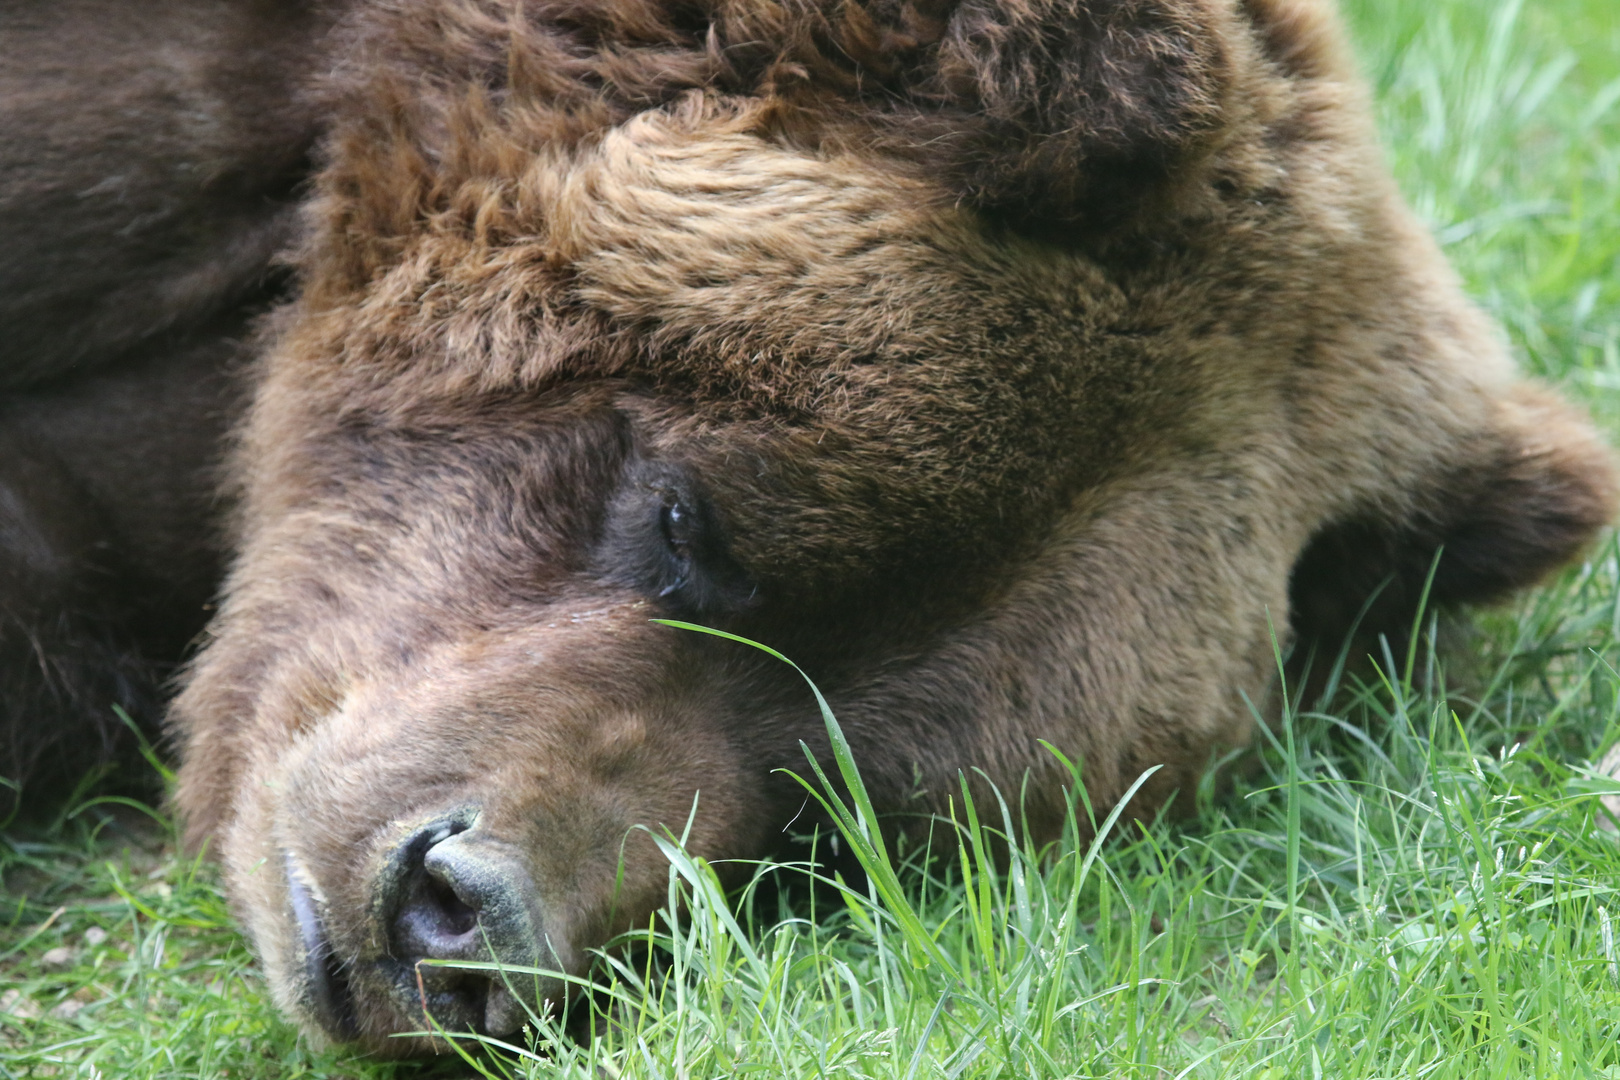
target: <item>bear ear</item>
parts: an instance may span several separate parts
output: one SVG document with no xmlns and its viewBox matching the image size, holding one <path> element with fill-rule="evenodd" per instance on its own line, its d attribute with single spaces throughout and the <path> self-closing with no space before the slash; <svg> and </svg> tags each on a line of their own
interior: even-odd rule
<svg viewBox="0 0 1620 1080">
<path fill-rule="evenodd" d="M 1481 436 L 1472 462 L 1437 475 L 1431 487 L 1411 493 L 1407 514 L 1398 522 L 1370 519 L 1339 523 L 1318 534 L 1296 565 L 1291 580 L 1292 625 L 1298 634 L 1336 650 L 1353 627 L 1363 636 L 1409 632 L 1432 568 L 1431 607 L 1492 602 L 1533 584 L 1578 556 L 1600 530 L 1615 519 L 1620 490 L 1615 458 L 1583 415 L 1548 391 L 1523 383 L 1498 403 L 1497 422 Z"/>
<path fill-rule="evenodd" d="M 1136 196 L 1206 147 L 1227 123 L 1235 61 L 1249 45 L 1247 23 L 1235 6 L 1214 0 L 813 0 L 793 6 L 768 0 L 723 0 L 716 17 L 720 48 L 738 85 L 754 85 L 835 124 L 849 114 L 849 97 L 860 98 L 887 148 L 918 159 L 932 177 L 946 179 L 966 202 L 1015 218 L 1070 221 L 1117 213 L 1124 197 Z M 743 74 L 749 50 L 764 48 L 773 55 L 758 79 Z"/>
<path fill-rule="evenodd" d="M 937 52 L 937 69 L 921 88 L 975 117 L 980 131 L 958 168 L 965 196 L 982 207 L 1017 215 L 1078 220 L 1088 208 L 1112 204 L 1163 179 L 1187 158 L 1196 155 L 1223 127 L 1232 76 L 1234 18 L 1217 5 L 1190 0 L 964 0 L 950 15 Z"/>
<path fill-rule="evenodd" d="M 1501 403 L 1498 454 L 1474 475 L 1470 497 L 1447 516 L 1438 506 L 1433 512 L 1444 524 L 1444 552 L 1435 573 L 1433 594 L 1440 603 L 1476 603 L 1497 600 L 1516 589 L 1531 585 L 1576 557 L 1602 527 L 1614 520 L 1619 489 L 1614 457 L 1586 419 L 1552 393 L 1526 383 Z"/>
</svg>

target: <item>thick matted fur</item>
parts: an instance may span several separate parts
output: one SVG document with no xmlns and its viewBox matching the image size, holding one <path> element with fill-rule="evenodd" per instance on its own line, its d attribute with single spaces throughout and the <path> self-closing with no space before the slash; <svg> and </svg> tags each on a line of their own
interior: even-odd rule
<svg viewBox="0 0 1620 1080">
<path fill-rule="evenodd" d="M 1044 838 L 1060 829 L 1066 775 L 1041 740 L 1080 762 L 1093 803 L 1107 806 L 1152 765 L 1143 809 L 1191 792 L 1213 756 L 1244 743 L 1273 668 L 1271 627 L 1337 642 L 1376 591 L 1365 629 L 1403 626 L 1441 546 L 1434 596 L 1446 603 L 1492 600 L 1572 558 L 1616 508 L 1613 461 L 1586 421 L 1550 392 L 1525 382 L 1390 183 L 1334 16 L 1324 0 L 788 0 L 357 0 L 312 10 L 326 62 L 299 92 L 322 132 L 294 264 L 297 294 L 271 318 L 228 474 L 239 503 L 221 606 L 172 714 L 184 761 L 178 798 L 194 841 L 210 840 L 281 1005 L 309 1029 L 395 1051 L 425 1019 L 507 1033 L 523 1015 L 501 984 L 414 966 L 417 959 L 485 956 L 579 972 L 594 947 L 662 902 L 667 869 L 641 827 L 689 829 L 692 850 L 714 861 L 768 852 L 805 800 L 779 770 L 803 767 L 800 741 L 825 754 L 819 717 L 791 671 L 747 649 L 652 622 L 688 618 L 768 642 L 796 658 L 828 694 L 880 806 L 901 827 L 945 806 L 960 774 L 1024 797 L 1028 827 Z M 475 915 L 487 936 L 474 947 L 444 928 Z"/>
</svg>

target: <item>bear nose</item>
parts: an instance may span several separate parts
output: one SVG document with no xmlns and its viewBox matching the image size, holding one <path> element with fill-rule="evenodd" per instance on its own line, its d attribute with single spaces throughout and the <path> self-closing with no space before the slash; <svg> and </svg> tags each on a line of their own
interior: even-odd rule
<svg viewBox="0 0 1620 1080">
<path fill-rule="evenodd" d="M 531 905 L 536 892 L 522 859 L 510 847 L 479 833 L 463 819 L 424 826 L 396 849 L 388 892 L 393 892 L 389 933 L 391 956 L 409 967 L 408 980 L 432 1020 L 448 1030 L 475 1029 L 491 1035 L 506 1035 L 520 1028 L 528 1013 L 518 997 L 528 998 L 528 1009 L 538 1008 L 540 989 L 536 976 L 528 971 L 475 971 L 425 964 L 421 961 L 472 961 L 531 969 L 539 964 L 541 939 Z"/>
</svg>

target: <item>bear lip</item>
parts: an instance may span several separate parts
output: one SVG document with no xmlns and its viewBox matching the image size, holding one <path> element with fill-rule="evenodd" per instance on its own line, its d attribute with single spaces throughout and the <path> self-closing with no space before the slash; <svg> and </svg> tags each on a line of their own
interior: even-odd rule
<svg viewBox="0 0 1620 1080">
<path fill-rule="evenodd" d="M 359 1030 L 355 1019 L 353 998 L 325 932 L 316 900 L 302 879 L 300 868 L 291 852 L 283 852 L 289 900 L 304 952 L 304 992 L 300 995 L 321 1028 L 337 1041 L 349 1042 L 358 1038 Z"/>
</svg>

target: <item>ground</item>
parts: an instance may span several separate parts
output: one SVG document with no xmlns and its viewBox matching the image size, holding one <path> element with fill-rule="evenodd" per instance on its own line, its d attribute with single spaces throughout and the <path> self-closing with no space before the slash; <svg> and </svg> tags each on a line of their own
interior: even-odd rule
<svg viewBox="0 0 1620 1080">
<path fill-rule="evenodd" d="M 675 855 L 671 890 L 687 896 L 680 915 L 649 929 L 654 946 L 600 972 L 595 1041 L 535 1039 L 504 1054 L 394 1067 L 312 1048 L 275 1015 L 206 864 L 177 854 L 170 822 L 131 803 L 79 799 L 54 827 L 0 832 L 0 1076 L 155 1077 L 407 1077 L 468 1074 L 600 1077 L 1248 1077 L 1620 1077 L 1620 836 L 1601 796 L 1620 787 L 1594 768 L 1620 733 L 1620 548 L 1611 540 L 1547 588 L 1446 635 L 1448 645 L 1381 656 L 1384 677 L 1349 678 L 1330 713 L 1302 701 L 1252 777 L 1186 824 L 1115 825 L 1100 846 L 1069 846 L 1001 869 L 969 843 L 957 864 L 921 870 L 899 853 L 860 852 L 878 868 L 861 893 L 760 893 L 733 918 L 702 867 Z M 1620 442 L 1620 19 L 1611 0 L 1349 0 L 1348 9 L 1399 180 L 1480 299 L 1503 323 L 1526 367 L 1585 403 Z M 1000 828 L 1004 809 L 979 805 L 978 817 Z"/>
</svg>

